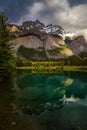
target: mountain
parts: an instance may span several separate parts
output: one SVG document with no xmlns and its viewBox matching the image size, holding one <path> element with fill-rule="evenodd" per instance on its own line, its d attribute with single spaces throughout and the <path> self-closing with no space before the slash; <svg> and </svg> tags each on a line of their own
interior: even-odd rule
<svg viewBox="0 0 87 130">
<path fill-rule="evenodd" d="M 82 36 L 78 36 L 77 38 L 73 40 L 69 45 L 68 43 L 68 47 L 73 50 L 74 54 L 79 56 L 83 53 L 87 53 L 87 43 L 84 37 Z"/>
<path fill-rule="evenodd" d="M 38 20 L 35 21 L 27 21 L 23 22 L 22 27 L 23 30 L 28 30 L 32 28 L 36 28 L 40 30 L 44 28 L 46 26 Z"/>
<path fill-rule="evenodd" d="M 35 21 L 28 21 L 22 22 L 24 23 L 20 26 L 15 25 L 11 25 L 10 30 L 10 32 L 13 32 L 16 36 L 20 37 L 19 36 L 27 35 L 33 33 L 37 35 L 39 32 L 40 34 L 38 35 L 42 34 L 44 35 L 44 34 L 48 35 L 47 34 L 51 35 L 55 35 L 53 36 L 58 35 L 63 38 L 65 37 L 65 33 L 64 29 L 60 26 L 51 24 L 46 26 L 38 20 Z M 13 29 L 14 28 L 16 29 Z"/>
<path fill-rule="evenodd" d="M 80 56 L 83 52 L 87 52 L 87 45 L 85 40 L 82 36 L 78 36 L 74 33 L 67 33 L 61 26 L 57 25 L 55 25 L 51 24 L 46 26 L 41 22 L 38 20 L 34 21 L 26 21 L 20 26 L 14 25 L 10 25 L 10 30 L 11 34 L 16 36 L 16 39 L 13 40 L 12 43 L 13 44 L 16 51 L 17 56 L 21 59 L 40 60 L 46 60 L 48 59 L 53 60 L 64 59 L 74 55 Z"/>
</svg>

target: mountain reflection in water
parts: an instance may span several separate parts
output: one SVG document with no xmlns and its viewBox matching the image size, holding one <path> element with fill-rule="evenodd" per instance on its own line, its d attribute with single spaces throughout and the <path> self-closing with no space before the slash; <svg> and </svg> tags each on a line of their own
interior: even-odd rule
<svg viewBox="0 0 87 130">
<path fill-rule="evenodd" d="M 82 78 L 77 71 L 77 74 L 73 72 L 74 73 L 69 73 L 65 72 L 67 73 L 57 74 L 32 74 L 24 73 L 18 76 L 15 87 L 15 95 L 19 109 L 25 114 L 29 114 L 30 115 L 34 114 L 36 115 L 40 114 L 46 110 L 51 111 L 60 109 L 67 105 L 69 103 L 75 102 L 78 103 L 82 103 L 81 99 L 86 99 L 87 93 L 87 80 L 86 82 L 87 77 L 85 74 Z M 87 105 L 87 101 L 86 104 L 84 105 Z"/>
<path fill-rule="evenodd" d="M 0 85 L 0 103 L 1 101 L 0 108 L 0 130 L 87 130 L 87 73 L 79 72 L 60 72 L 57 74 L 31 74 L 27 72 L 21 71 L 10 81 L 6 81 L 6 80 L 2 83 Z"/>
</svg>

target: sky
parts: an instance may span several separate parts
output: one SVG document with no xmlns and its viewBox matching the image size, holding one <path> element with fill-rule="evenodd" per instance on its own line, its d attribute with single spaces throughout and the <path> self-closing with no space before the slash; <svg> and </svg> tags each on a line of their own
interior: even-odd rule
<svg viewBox="0 0 87 130">
<path fill-rule="evenodd" d="M 55 24 L 61 26 L 67 31 L 72 32 L 81 30 L 86 29 L 87 29 L 87 0 L 0 0 L 0 11 L 3 11 L 9 18 L 12 24 L 13 23 L 18 24 L 22 24 L 23 21 L 34 20 L 38 19 L 40 21 L 47 25 L 48 24 Z"/>
</svg>

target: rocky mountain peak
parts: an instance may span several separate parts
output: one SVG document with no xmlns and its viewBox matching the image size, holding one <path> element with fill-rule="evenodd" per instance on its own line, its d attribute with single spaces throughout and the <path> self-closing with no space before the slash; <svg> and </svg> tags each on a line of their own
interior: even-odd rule
<svg viewBox="0 0 87 130">
<path fill-rule="evenodd" d="M 38 20 L 35 21 L 27 21 L 23 22 L 22 27 L 24 29 L 28 30 L 32 28 L 38 28 L 39 30 L 42 29 L 44 29 L 42 28 L 46 26 Z"/>
<path fill-rule="evenodd" d="M 19 28 L 15 25 L 12 25 L 10 31 L 10 32 L 14 33 L 12 32 L 20 32 Z"/>
<path fill-rule="evenodd" d="M 64 29 L 61 27 L 57 25 L 50 24 L 46 26 L 45 26 L 42 31 L 43 31 L 49 34 L 55 35 L 59 35 L 63 37 L 65 33 Z"/>
</svg>

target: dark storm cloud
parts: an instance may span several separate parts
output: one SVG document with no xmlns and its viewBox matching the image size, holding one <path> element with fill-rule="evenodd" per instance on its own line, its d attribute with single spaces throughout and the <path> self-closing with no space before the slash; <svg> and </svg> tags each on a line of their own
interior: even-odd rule
<svg viewBox="0 0 87 130">
<path fill-rule="evenodd" d="M 51 24 L 49 23 L 56 24 L 57 24 L 63 27 L 68 31 L 80 30 L 81 29 L 87 28 L 87 9 L 87 0 L 0 0 L 0 10 L 5 12 L 5 14 L 9 17 L 11 22 L 18 24 L 20 24 L 24 21 L 29 20 L 34 20 L 38 19 L 42 22 L 46 24 Z"/>
<path fill-rule="evenodd" d="M 0 11 L 2 11 L 7 15 L 8 15 L 10 19 L 14 22 L 15 22 L 19 19 L 20 19 L 21 16 L 25 13 L 26 13 L 26 6 L 31 6 L 32 4 L 32 3 L 40 1 L 43 1 L 41 0 L 0 0 Z"/>
<path fill-rule="evenodd" d="M 68 0 L 69 3 L 71 7 L 74 6 L 76 6 L 82 4 L 87 4 L 87 0 Z"/>
</svg>

